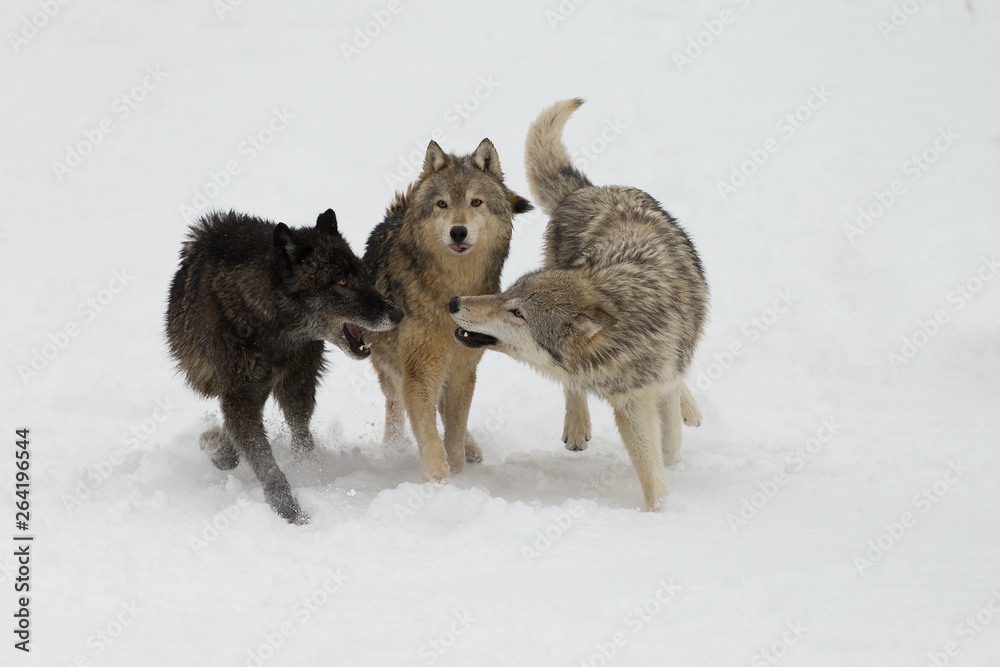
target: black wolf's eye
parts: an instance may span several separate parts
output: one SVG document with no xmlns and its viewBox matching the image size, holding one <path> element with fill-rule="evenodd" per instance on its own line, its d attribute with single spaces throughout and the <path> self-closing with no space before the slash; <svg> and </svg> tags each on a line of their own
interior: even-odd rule
<svg viewBox="0 0 1000 667">
<path fill-rule="evenodd" d="M 520 308 L 514 308 L 516 309 L 511 309 L 509 312 L 513 314 L 516 318 L 524 319 L 524 316 Z"/>
<path fill-rule="evenodd" d="M 447 203 L 443 200 L 439 200 L 436 202 L 436 206 L 442 209 L 446 209 L 447 207 Z"/>
<path fill-rule="evenodd" d="M 477 207 L 481 205 L 483 203 L 481 199 L 477 198 L 475 198 L 471 200 L 471 204 L 473 207 Z"/>
<path fill-rule="evenodd" d="M 342 286 L 345 286 L 347 283 L 348 282 L 346 278 L 342 278 L 338 280 L 338 284 Z"/>
</svg>

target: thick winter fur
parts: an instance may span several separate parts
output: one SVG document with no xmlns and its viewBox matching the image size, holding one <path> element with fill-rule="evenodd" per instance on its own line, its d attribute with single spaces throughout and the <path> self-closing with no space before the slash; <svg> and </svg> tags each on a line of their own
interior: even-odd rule
<svg viewBox="0 0 1000 667">
<path fill-rule="evenodd" d="M 532 194 L 551 218 L 547 228 L 544 269 L 522 277 L 500 295 L 456 298 L 450 303 L 458 340 L 474 349 L 497 349 L 562 382 L 567 400 L 563 439 L 570 450 L 584 450 L 591 433 L 586 396 L 592 392 L 613 405 L 617 426 L 637 471 L 648 507 L 653 510 L 667 492 L 662 466 L 680 461 L 681 422 L 697 425 L 702 417 L 684 382 L 707 315 L 708 291 L 700 261 L 688 236 L 651 196 L 633 187 L 595 186 L 572 165 L 561 140 L 562 127 L 582 100 L 566 100 L 544 110 L 528 130 L 525 161 Z"/>
<path fill-rule="evenodd" d="M 449 297 L 455 294 L 488 294 L 498 292 L 501 270 L 508 254 L 513 215 L 532 209 L 531 205 L 504 185 L 499 159 L 493 144 L 485 138 L 473 154 L 461 157 L 445 153 L 435 141 L 429 143 L 421 176 L 405 193 L 396 195 L 383 220 L 370 235 L 364 259 L 377 288 L 407 313 L 399 328 L 373 335 L 372 357 L 386 400 L 386 442 L 399 441 L 404 435 L 404 419 L 407 414 L 419 449 L 424 480 L 436 482 L 463 470 L 466 460 L 481 460 L 481 450 L 467 433 L 467 419 L 482 351 L 457 345 L 453 337 L 454 324 L 448 314 Z M 444 424 L 444 439 L 438 434 L 435 412 L 440 410 Z"/>
<path fill-rule="evenodd" d="M 370 354 L 359 327 L 372 331 L 389 330 L 404 316 L 372 286 L 364 266 L 338 232 L 335 212 L 329 210 L 320 215 L 314 228 L 296 229 L 233 212 L 208 214 L 193 225 L 181 251 L 180 266 L 171 285 L 166 321 L 167 336 L 171 352 L 191 387 L 204 396 L 220 398 L 224 424 L 201 435 L 201 446 L 220 470 L 235 469 L 242 454 L 262 484 L 267 503 L 281 516 L 295 524 L 309 521 L 292 495 L 288 481 L 275 462 L 264 428 L 262 414 L 267 397 L 273 393 L 291 429 L 293 451 L 303 455 L 315 447 L 308 427 L 314 409 L 316 384 L 324 366 L 324 340 L 336 345 L 353 358 L 365 358 Z"/>
</svg>

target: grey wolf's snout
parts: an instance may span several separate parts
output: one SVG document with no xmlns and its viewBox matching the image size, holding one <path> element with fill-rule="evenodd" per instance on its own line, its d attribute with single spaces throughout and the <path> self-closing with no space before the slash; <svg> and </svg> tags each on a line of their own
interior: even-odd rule
<svg viewBox="0 0 1000 667">
<path fill-rule="evenodd" d="M 404 312 L 397 307 L 391 311 L 390 316 L 390 320 L 394 325 L 398 325 L 404 316 Z"/>
<path fill-rule="evenodd" d="M 457 313 L 460 308 L 460 301 L 459 297 L 455 296 L 450 299 L 449 304 L 449 312 L 452 314 Z"/>
<path fill-rule="evenodd" d="M 467 238 L 468 232 L 467 228 L 461 225 L 457 225 L 452 227 L 450 231 L 450 237 L 454 243 L 461 243 Z"/>
</svg>

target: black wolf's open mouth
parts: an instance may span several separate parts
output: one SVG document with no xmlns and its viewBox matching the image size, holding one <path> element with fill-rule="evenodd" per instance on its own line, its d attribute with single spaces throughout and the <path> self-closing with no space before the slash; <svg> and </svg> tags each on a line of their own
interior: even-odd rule
<svg viewBox="0 0 1000 667">
<path fill-rule="evenodd" d="M 459 254 L 462 254 L 468 250 L 472 246 L 465 243 L 456 243 L 448 246 L 451 250 Z"/>
<path fill-rule="evenodd" d="M 487 334 L 476 332 L 471 332 L 467 331 L 462 328 L 457 328 L 454 334 L 456 339 L 465 346 L 472 348 L 476 348 L 498 344 L 498 339 Z"/>
<path fill-rule="evenodd" d="M 345 338 L 353 355 L 359 358 L 365 358 L 370 355 L 370 347 L 364 341 L 357 325 L 348 322 L 344 324 L 343 328 Z"/>
</svg>

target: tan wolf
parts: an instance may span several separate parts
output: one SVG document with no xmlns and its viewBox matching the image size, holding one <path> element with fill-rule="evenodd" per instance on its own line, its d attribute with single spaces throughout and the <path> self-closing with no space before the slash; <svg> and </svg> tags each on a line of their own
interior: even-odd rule
<svg viewBox="0 0 1000 667">
<path fill-rule="evenodd" d="M 368 239 L 364 260 L 377 288 L 407 314 L 400 326 L 391 331 L 371 333 L 371 357 L 386 399 L 386 442 L 402 440 L 407 414 L 418 445 L 424 481 L 438 482 L 463 470 L 466 461 L 481 461 L 481 450 L 467 433 L 467 420 L 476 380 L 476 367 L 484 351 L 457 345 L 452 336 L 454 325 L 448 313 L 448 298 L 455 294 L 488 294 L 498 292 L 501 271 L 509 251 L 513 215 L 530 210 L 532 205 L 506 187 L 497 152 L 490 140 L 485 138 L 470 156 L 447 155 L 435 141 L 429 142 L 420 178 L 392 200 L 384 221 L 375 228 Z M 440 410 L 445 429 L 443 442 L 436 425 L 436 412 Z"/>
<path fill-rule="evenodd" d="M 563 439 L 570 450 L 584 449 L 591 432 L 586 396 L 591 392 L 610 402 L 620 434 L 638 474 L 648 509 L 656 509 L 667 492 L 662 466 L 680 461 L 681 423 L 700 424 L 701 415 L 684 382 L 707 316 L 708 292 L 701 262 L 688 236 L 654 198 L 638 189 L 620 186 L 595 186 L 571 163 L 561 139 L 563 125 L 583 100 L 561 101 L 543 111 L 528 130 L 525 159 L 530 190 L 541 207 L 549 216 L 543 269 L 520 278 L 500 295 L 453 297 L 449 307 L 458 328 L 454 336 L 472 350 L 495 349 L 525 362 L 564 385 L 566 404 Z"/>
</svg>

